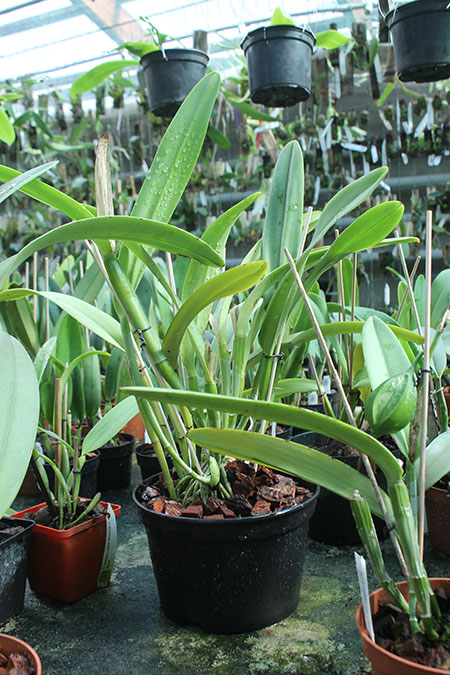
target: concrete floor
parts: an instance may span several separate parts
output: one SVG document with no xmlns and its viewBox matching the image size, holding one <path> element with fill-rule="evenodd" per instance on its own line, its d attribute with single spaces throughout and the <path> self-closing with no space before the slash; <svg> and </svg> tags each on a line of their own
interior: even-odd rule
<svg viewBox="0 0 450 675">
<path fill-rule="evenodd" d="M 352 548 L 339 549 L 310 541 L 306 560 L 300 601 L 297 609 L 292 616 L 276 625 L 253 633 L 230 636 L 210 635 L 196 629 L 177 626 L 164 617 L 160 611 L 144 527 L 139 523 L 129 488 L 104 494 L 105 498 L 123 507 L 118 520 L 118 551 L 111 585 L 73 604 L 65 604 L 37 596 L 27 588 L 24 611 L 0 627 L 0 632 L 6 632 L 27 641 L 38 651 L 42 662 L 44 675 L 179 675 L 263 675 L 293 674 L 312 675 L 324 673 L 347 674 L 370 673 L 370 667 L 362 652 L 357 631 L 354 624 L 354 613 L 359 601 Z M 449 558 L 433 551 L 426 545 L 426 564 L 430 576 L 449 576 Z M 391 572 L 399 576 L 388 543 L 385 548 Z M 21 497 L 16 506 L 36 504 L 36 497 Z M 140 479 L 137 467 L 133 465 L 132 484 L 136 485 Z M 376 588 L 376 582 L 370 577 L 370 589 Z"/>
</svg>

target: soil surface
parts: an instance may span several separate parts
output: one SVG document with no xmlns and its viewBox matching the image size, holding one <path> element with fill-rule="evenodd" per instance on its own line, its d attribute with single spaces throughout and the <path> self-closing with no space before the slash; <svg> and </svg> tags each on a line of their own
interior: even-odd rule
<svg viewBox="0 0 450 675">
<path fill-rule="evenodd" d="M 147 486 L 142 484 L 138 490 L 137 496 L 145 507 L 151 510 L 175 516 L 210 519 L 218 519 L 233 518 L 245 516 L 258 516 L 285 509 L 300 503 L 312 497 L 313 493 L 308 489 L 299 485 L 292 478 L 278 474 L 265 467 L 258 466 L 256 472 L 252 466 L 241 461 L 233 461 L 226 465 L 227 476 L 233 491 L 233 496 L 225 500 L 210 496 L 205 504 L 198 498 L 186 507 L 181 504 L 170 499 L 162 474 L 154 484 Z"/>
<path fill-rule="evenodd" d="M 24 530 L 23 526 L 14 526 L 4 523 L 0 522 L 0 541 L 3 541 L 17 534 Z M 1 675 L 1 670 L 0 674 Z"/>
<path fill-rule="evenodd" d="M 55 529 L 59 529 L 59 512 L 54 516 L 51 515 L 47 505 L 41 509 L 33 513 L 26 514 L 26 517 L 38 524 Z M 98 504 L 93 510 L 88 513 L 86 517 L 77 523 L 77 525 L 90 520 L 106 513 L 105 508 L 100 504 Z M 77 515 L 79 515 L 86 507 L 90 500 L 81 500 L 77 506 Z M 65 517 L 63 521 L 67 521 Z M 61 528 L 65 530 L 69 528 Z"/>
<path fill-rule="evenodd" d="M 376 643 L 383 648 L 401 657 L 422 665 L 450 671 L 450 598 L 445 595 L 441 588 L 435 591 L 442 614 L 441 619 L 436 619 L 434 627 L 441 639 L 437 641 L 431 641 L 422 633 L 412 636 L 410 629 L 408 614 L 400 611 L 396 606 L 391 603 L 381 604 L 377 613 L 373 618 Z"/>
<path fill-rule="evenodd" d="M 0 651 L 0 675 L 6 675 L 8 672 L 12 675 L 32 675 L 35 673 L 35 669 L 30 663 L 26 656 L 18 653 L 11 653 L 8 657 Z"/>
</svg>

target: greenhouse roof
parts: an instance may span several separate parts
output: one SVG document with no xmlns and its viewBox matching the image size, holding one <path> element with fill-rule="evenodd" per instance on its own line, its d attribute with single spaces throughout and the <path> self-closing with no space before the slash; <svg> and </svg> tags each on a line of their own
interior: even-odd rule
<svg viewBox="0 0 450 675">
<path fill-rule="evenodd" d="M 300 25 L 307 24 L 314 30 L 326 28 L 333 22 L 342 28 L 371 13 L 374 3 L 355 0 L 310 0 L 302 6 L 295 0 L 173 0 L 167 0 L 163 3 L 145 0 L 2 0 L 0 11 L 0 71 L 2 80 L 15 80 L 28 76 L 54 84 L 67 84 L 80 74 L 103 61 L 119 57 L 115 47 L 124 42 L 145 39 L 148 27 L 141 17 L 146 16 L 160 31 L 188 46 L 192 45 L 193 30 L 203 30 L 215 34 L 209 36 L 209 44 L 213 45 L 224 39 L 238 40 L 243 37 L 249 28 L 268 21 L 277 6 L 290 13 Z"/>
</svg>

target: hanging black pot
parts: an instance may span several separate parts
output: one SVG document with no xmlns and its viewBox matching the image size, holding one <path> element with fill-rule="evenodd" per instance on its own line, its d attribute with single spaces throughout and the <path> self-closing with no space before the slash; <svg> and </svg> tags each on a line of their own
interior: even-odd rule
<svg viewBox="0 0 450 675">
<path fill-rule="evenodd" d="M 310 524 L 310 536 L 313 540 L 335 546 L 347 545 L 351 546 L 360 545 L 360 538 L 354 520 L 348 500 L 322 487 L 318 498 L 316 510 Z M 327 437 L 314 432 L 305 432 L 293 436 L 291 440 L 300 444 L 320 450 L 327 441 Z M 341 461 L 354 469 L 358 469 L 359 455 L 341 455 L 336 461 Z M 387 531 L 384 521 L 377 517 L 373 517 L 379 539 L 386 539 Z M 376 476 L 378 484 L 385 490 L 386 482 L 383 473 L 377 469 Z"/>
<path fill-rule="evenodd" d="M 315 36 L 310 30 L 290 25 L 275 25 L 251 30 L 241 43 L 247 63 L 250 93 L 252 101 L 270 107 L 280 106 L 285 107 L 293 105 L 308 98 L 311 91 L 311 64 L 312 52 L 315 42 Z"/>
<path fill-rule="evenodd" d="M 195 85 L 205 74 L 209 58 L 205 52 L 195 49 L 180 49 L 157 50 L 143 56 L 140 62 L 143 68 L 147 87 L 150 109 L 157 116 L 169 117 L 174 115 L 186 97 Z"/>
<path fill-rule="evenodd" d="M 176 623 L 198 625 L 208 632 L 219 634 L 240 633 L 259 629 L 277 622 L 289 616 L 297 607 L 307 543 L 309 522 L 314 510 L 319 491 L 316 487 L 313 497 L 301 504 L 271 514 L 218 520 L 193 519 L 157 513 L 144 507 L 137 498 L 138 487 L 133 494 L 140 520 L 145 525 L 162 611 Z"/>
<path fill-rule="evenodd" d="M 132 455 L 134 450 L 135 437 L 130 434 L 124 433 L 119 434 L 120 443 L 117 445 L 107 445 L 100 448 L 100 462 L 97 477 L 97 490 L 101 492 L 107 490 L 111 490 L 125 488 L 130 486 L 131 478 Z"/>
<path fill-rule="evenodd" d="M 450 78 L 450 9 L 448 5 L 448 0 L 415 0 L 404 4 L 400 4 L 386 14 L 385 18 L 391 32 L 398 75 L 401 81 L 430 82 Z"/>
<path fill-rule="evenodd" d="M 28 554 L 34 526 L 34 522 L 30 520 L 23 520 L 19 522 L 13 518 L 5 517 L 0 520 L 0 624 L 5 622 L 11 617 L 18 613 L 23 608 L 27 568 Z M 16 533 L 3 538 L 1 533 L 6 528 L 18 528 Z"/>
</svg>

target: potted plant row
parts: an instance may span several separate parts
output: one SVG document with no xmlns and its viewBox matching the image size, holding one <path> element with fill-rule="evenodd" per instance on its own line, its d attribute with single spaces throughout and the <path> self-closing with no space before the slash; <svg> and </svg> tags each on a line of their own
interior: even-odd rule
<svg viewBox="0 0 450 675">
<path fill-rule="evenodd" d="M 386 174 L 386 168 L 376 170 L 348 186 L 331 200 L 321 214 L 303 214 L 303 162 L 299 144 L 291 142 L 281 154 L 273 180 L 262 240 L 239 267 L 223 271 L 225 243 L 235 219 L 258 195 L 252 195 L 221 215 L 200 238 L 167 224 L 183 192 L 201 149 L 219 86 L 219 76 L 212 72 L 197 84 L 181 106 L 163 138 L 130 216 L 113 216 L 108 198 L 107 136 L 101 136 L 97 153 L 97 213 L 35 181 L 32 192 L 50 206 L 61 206 L 72 221 L 41 236 L 0 265 L 2 280 L 37 249 L 72 238 L 95 239 L 88 248 L 115 297 L 119 320 L 79 298 L 13 287 L 0 293 L 0 301 L 9 301 L 35 293 L 50 299 L 110 344 L 124 350 L 134 386 L 133 392 L 163 473 L 159 485 L 142 485 L 135 494 L 141 519 L 146 522 L 163 611 L 179 622 L 196 623 L 213 632 L 244 631 L 267 625 L 288 615 L 297 605 L 301 576 L 307 525 L 315 506 L 316 491 L 265 471 L 256 474 L 226 460 L 191 440 L 194 434 L 224 427 L 246 440 L 254 437 L 247 429 L 255 418 L 251 411 L 252 398 L 271 401 L 281 358 L 278 346 L 293 333 L 302 309 L 284 255 L 285 248 L 295 256 L 299 268 L 308 270 L 308 292 L 315 294 L 320 276 L 349 253 L 390 242 L 385 239 L 398 223 L 404 208 L 397 201 L 378 205 L 356 219 L 330 247 L 318 248 L 318 243 L 343 214 L 351 212 L 369 196 Z M 234 532 L 232 567 L 206 542 L 207 557 L 193 543 L 193 530 L 198 541 L 205 530 L 216 542 Z M 146 269 L 152 275 L 157 301 L 148 317 L 135 290 Z M 170 557 L 170 563 L 161 563 L 151 543 L 172 530 L 180 555 Z M 130 419 L 137 412 L 126 399 L 104 416 L 103 424 L 119 428 L 125 423 L 122 413 L 127 408 Z M 218 413 L 215 404 L 203 406 L 202 396 L 217 397 L 226 404 L 240 398 L 250 407 Z M 274 554 L 280 556 L 266 567 L 259 527 L 278 541 Z M 240 517 L 229 513 L 234 502 L 248 507 L 242 488 L 257 497 L 249 510 L 263 515 Z M 296 552 L 287 564 L 283 562 L 284 540 L 295 527 L 304 532 L 295 536 Z M 271 415 L 262 417 L 255 437 L 263 442 L 268 424 L 275 418 Z M 189 404 L 171 402 L 170 396 L 183 396 L 185 381 L 191 389 Z M 231 575 L 221 596 L 211 577 L 223 579 L 228 570 Z M 172 255 L 190 258 L 181 272 L 172 259 Z M 164 383 L 152 399 L 145 386 Z M 415 342 L 419 336 L 407 330 L 402 337 Z M 154 248 L 164 252 L 164 260 L 152 258 Z M 271 569 L 286 569 L 285 582 Z M 287 421 L 303 427 L 301 415 Z M 287 359 L 282 368 L 294 367 L 296 359 Z M 235 476 L 239 485 L 237 495 L 232 491 Z M 169 470 L 166 454 L 172 461 L 175 473 Z M 288 506 L 272 512 L 271 504 Z M 264 480 L 260 492 L 252 487 Z M 195 556 L 187 565 L 187 552 Z M 261 573 L 251 575 L 256 565 Z M 233 298 L 240 312 L 233 310 Z M 186 526 L 189 535 L 179 533 Z M 178 277 L 178 290 L 172 281 Z M 122 243 L 113 248 L 112 240 Z"/>
</svg>

